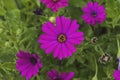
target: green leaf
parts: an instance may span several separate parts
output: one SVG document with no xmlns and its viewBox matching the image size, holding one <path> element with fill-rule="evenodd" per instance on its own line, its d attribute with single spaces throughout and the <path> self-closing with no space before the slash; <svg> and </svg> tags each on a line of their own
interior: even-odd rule
<svg viewBox="0 0 120 80">
<path fill-rule="evenodd" d="M 0 7 L 0 16 L 4 16 L 6 12 L 5 9 L 4 9 Z"/>
<path fill-rule="evenodd" d="M 5 7 L 7 10 L 12 10 L 17 8 L 15 1 L 16 0 L 8 0 L 10 1 L 6 0 L 3 0 Z"/>
<path fill-rule="evenodd" d="M 69 0 L 69 4 L 74 6 L 77 7 L 81 7 L 81 8 L 86 5 L 86 2 L 88 1 L 84 0 L 85 1 L 77 0 Z"/>
<path fill-rule="evenodd" d="M 118 39 L 117 40 L 118 49 L 117 58 L 120 58 L 120 43 Z"/>
<path fill-rule="evenodd" d="M 93 76 L 92 80 L 98 80 L 97 76 L 98 72 L 98 66 L 96 60 L 96 58 L 94 56 L 95 61 L 96 71 L 94 77 Z"/>
<path fill-rule="evenodd" d="M 15 66 L 15 62 L 6 62 L 2 64 L 1 67 L 6 70 L 12 70 L 12 71 L 16 69 Z"/>
<path fill-rule="evenodd" d="M 66 66 L 68 66 L 74 63 L 75 59 L 74 55 L 73 57 L 72 57 L 67 61 Z"/>
<path fill-rule="evenodd" d="M 36 3 L 39 8 L 40 6 L 40 0 L 36 0 Z"/>
</svg>

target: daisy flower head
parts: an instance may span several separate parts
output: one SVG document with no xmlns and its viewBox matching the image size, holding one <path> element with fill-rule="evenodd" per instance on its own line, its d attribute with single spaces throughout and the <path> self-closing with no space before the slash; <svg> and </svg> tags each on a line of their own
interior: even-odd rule
<svg viewBox="0 0 120 80">
<path fill-rule="evenodd" d="M 56 12 L 61 8 L 68 6 L 68 0 L 41 0 L 41 2 L 45 4 L 47 7 L 48 8 L 49 8 L 54 12 Z"/>
<path fill-rule="evenodd" d="M 42 64 L 40 60 L 40 56 L 36 54 L 31 54 L 27 52 L 25 52 L 21 50 L 20 49 L 19 53 L 16 54 L 16 55 L 18 58 L 18 60 L 16 60 L 16 67 L 19 72 L 21 72 L 21 76 L 25 76 L 26 78 L 26 80 L 29 80 L 32 76 L 36 76 L 39 71 L 39 70 L 42 66 Z"/>
<path fill-rule="evenodd" d="M 50 71 L 49 70 L 47 74 L 48 76 L 47 80 L 72 80 L 74 76 L 74 72 L 62 72 L 60 75 L 57 70 L 53 69 L 55 70 Z"/>
<path fill-rule="evenodd" d="M 94 25 L 103 23 L 106 18 L 106 14 L 105 7 L 103 5 L 99 5 L 98 2 L 88 2 L 86 6 L 82 8 L 84 9 L 82 9 L 84 13 L 82 16 L 83 20 L 89 25 Z"/>
<path fill-rule="evenodd" d="M 79 24 L 78 25 L 76 20 L 73 20 L 73 21 L 69 18 L 67 18 L 63 16 L 61 17 L 57 17 L 56 20 L 56 25 L 55 25 L 51 22 L 49 21 L 43 24 L 42 29 L 43 32 L 45 32 L 41 35 L 40 36 L 38 41 L 41 45 L 40 48 L 45 50 L 46 54 L 54 53 L 53 54 L 54 58 L 56 58 L 56 57 L 60 60 L 64 59 L 62 58 L 67 58 L 68 56 L 72 56 L 73 53 L 77 51 L 76 50 L 75 45 L 77 44 L 81 44 L 84 39 L 84 33 L 79 31 L 78 32 Z"/>
</svg>

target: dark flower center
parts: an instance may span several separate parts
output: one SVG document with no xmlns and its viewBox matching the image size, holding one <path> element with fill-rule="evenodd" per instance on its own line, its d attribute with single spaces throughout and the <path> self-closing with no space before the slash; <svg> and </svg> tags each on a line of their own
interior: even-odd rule
<svg viewBox="0 0 120 80">
<path fill-rule="evenodd" d="M 57 2 L 60 0 L 51 0 L 56 3 Z"/>
<path fill-rule="evenodd" d="M 66 39 L 66 35 L 62 34 L 61 33 L 58 37 L 58 41 L 61 42 L 65 42 L 67 38 Z"/>
<path fill-rule="evenodd" d="M 32 58 L 31 56 L 30 61 L 34 66 L 37 62 L 37 59 L 33 57 Z"/>
<path fill-rule="evenodd" d="M 91 14 L 94 18 L 97 14 L 94 10 Z"/>
</svg>

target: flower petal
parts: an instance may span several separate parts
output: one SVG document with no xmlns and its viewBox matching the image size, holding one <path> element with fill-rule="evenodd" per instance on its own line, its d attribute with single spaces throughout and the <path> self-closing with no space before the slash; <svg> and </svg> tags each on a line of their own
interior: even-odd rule
<svg viewBox="0 0 120 80">
<path fill-rule="evenodd" d="M 53 42 L 46 43 L 41 45 L 40 48 L 43 49 L 47 49 L 47 48 L 52 46 L 52 45 L 57 43 L 57 41 L 51 41 Z"/>
<path fill-rule="evenodd" d="M 82 11 L 83 9 L 83 12 L 88 13 L 90 13 L 91 12 L 88 7 L 83 7 Z"/>
<path fill-rule="evenodd" d="M 69 72 L 64 79 L 65 80 L 71 80 L 74 76 L 74 72 Z"/>
<path fill-rule="evenodd" d="M 62 44 L 62 49 L 63 57 L 66 58 L 69 56 L 68 51 L 68 49 L 66 45 L 64 44 Z"/>
<path fill-rule="evenodd" d="M 24 71 L 23 69 L 21 76 L 26 76 L 27 77 L 28 72 L 32 67 L 30 64 Z"/>
<path fill-rule="evenodd" d="M 41 43 L 40 40 L 51 41 L 58 39 L 56 37 L 56 36 L 49 35 L 45 34 L 41 34 L 39 40 L 40 44 Z"/>
<path fill-rule="evenodd" d="M 19 69 L 17 70 L 21 72 L 27 69 L 30 65 L 29 63 L 26 64 L 21 66 L 21 65 L 16 64 L 16 68 Z"/>
<path fill-rule="evenodd" d="M 77 24 L 77 20 L 73 20 L 67 33 L 68 34 L 70 34 L 78 30 L 79 26 L 79 24 Z"/>
<path fill-rule="evenodd" d="M 61 33 L 63 29 L 61 17 L 57 17 L 56 20 L 56 24 L 58 32 Z"/>
<path fill-rule="evenodd" d="M 70 50 L 73 52 L 76 52 L 76 49 L 73 44 L 72 44 L 68 42 L 65 43 L 65 44 L 69 49 Z"/>
<path fill-rule="evenodd" d="M 73 39 L 77 38 L 75 39 L 80 38 L 84 36 L 84 33 L 82 32 L 75 32 L 73 34 L 72 32 L 69 36 L 68 34 L 68 37 L 70 40 L 71 38 Z"/>
<path fill-rule="evenodd" d="M 55 69 L 52 71 L 48 71 L 47 74 L 51 79 L 55 79 L 53 78 L 57 76 L 55 75 L 58 75 L 57 69 L 56 71 Z"/>
<path fill-rule="evenodd" d="M 58 57 L 61 50 L 61 44 L 58 44 L 58 45 L 55 50 L 53 55 L 55 59 L 57 57 Z"/>
<path fill-rule="evenodd" d="M 72 44 L 81 44 L 81 40 L 75 39 L 69 39 L 68 41 Z"/>
<path fill-rule="evenodd" d="M 65 33 L 69 30 L 71 23 L 71 22 L 70 18 L 66 18 L 65 25 L 64 23 L 63 33 Z"/>
<path fill-rule="evenodd" d="M 49 21 L 45 23 L 45 25 L 44 23 L 42 27 L 42 31 L 49 35 L 54 35 L 52 36 L 56 35 L 57 32 L 55 28 L 54 24 Z"/>
<path fill-rule="evenodd" d="M 20 49 L 19 53 L 18 53 L 15 55 L 19 58 L 24 58 L 25 59 L 30 56 L 30 54 L 21 50 Z M 24 56 L 23 57 L 23 55 L 24 55 Z"/>
<path fill-rule="evenodd" d="M 51 46 L 46 49 L 46 54 L 50 54 L 49 53 L 54 51 L 54 50 L 58 44 L 57 41 L 55 44 L 49 45 Z"/>
</svg>

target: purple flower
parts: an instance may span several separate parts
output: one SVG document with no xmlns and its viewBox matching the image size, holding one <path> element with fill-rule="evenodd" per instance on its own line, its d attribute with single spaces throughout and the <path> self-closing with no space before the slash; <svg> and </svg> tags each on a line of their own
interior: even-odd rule
<svg viewBox="0 0 120 80">
<path fill-rule="evenodd" d="M 62 7 L 68 6 L 68 0 L 41 0 L 41 2 L 45 4 L 47 7 L 48 8 L 52 9 L 53 12 L 57 12 L 59 8 L 64 8 Z"/>
<path fill-rule="evenodd" d="M 60 59 L 61 61 L 63 58 L 67 58 L 68 56 L 72 56 L 72 53 L 76 52 L 76 49 L 74 45 L 77 44 L 81 44 L 81 43 L 84 39 L 84 33 L 79 31 L 78 32 L 79 25 L 76 20 L 71 21 L 69 18 L 65 18 L 64 16 L 60 17 L 57 17 L 56 20 L 56 25 L 55 25 L 49 21 L 44 24 L 43 23 L 42 30 L 45 33 L 41 35 L 40 36 L 40 37 L 38 41 L 40 44 L 41 42 L 41 49 L 42 49 L 46 50 L 46 54 L 53 53 L 54 58 L 56 58 L 56 57 Z"/>
<path fill-rule="evenodd" d="M 118 59 L 119 61 L 118 66 L 118 70 L 120 70 L 120 58 Z"/>
<path fill-rule="evenodd" d="M 42 66 L 42 62 L 41 64 L 39 55 L 35 54 L 31 54 L 27 52 L 21 51 L 20 49 L 19 53 L 18 53 L 15 55 L 19 58 L 18 59 L 16 62 L 16 68 L 17 68 L 20 73 L 21 71 L 21 76 L 26 76 L 26 80 L 29 80 L 32 76 L 36 76 L 39 71 L 39 70 Z"/>
<path fill-rule="evenodd" d="M 120 71 L 119 70 L 115 70 L 113 76 L 115 80 L 120 80 Z"/>
<path fill-rule="evenodd" d="M 33 11 L 35 15 L 43 15 L 43 10 L 40 8 L 38 8 L 34 11 Z"/>
<path fill-rule="evenodd" d="M 84 13 L 82 16 L 82 17 L 87 24 L 90 25 L 96 25 L 97 23 L 100 24 L 106 19 L 106 12 L 104 6 L 98 4 L 98 2 L 88 2 L 87 5 L 88 6 L 86 6 L 82 9 Z"/>
<path fill-rule="evenodd" d="M 48 73 L 48 79 L 46 80 L 72 80 L 72 79 L 74 76 L 74 72 L 70 72 L 66 73 L 68 72 L 62 72 L 60 75 L 57 70 L 53 69 L 55 70 L 49 71 L 48 71 L 47 75 Z"/>
</svg>

